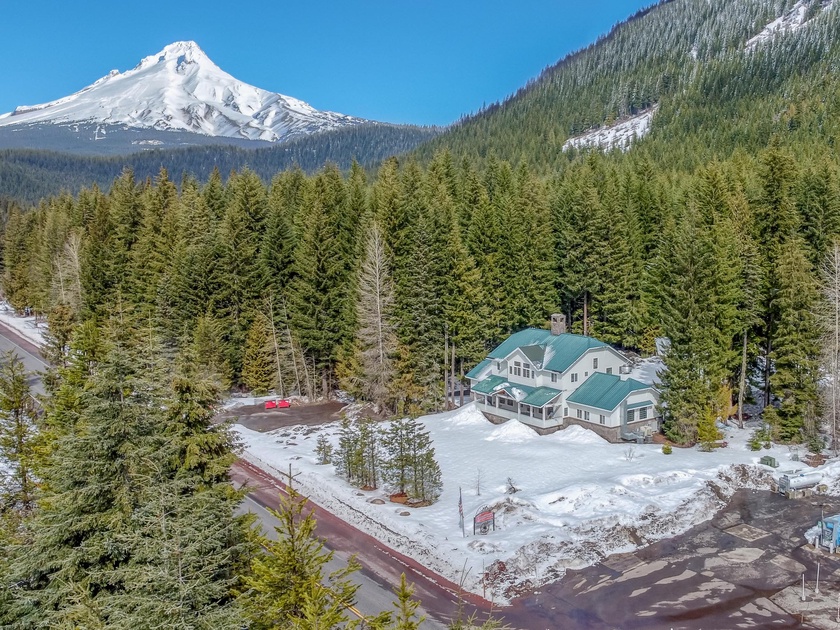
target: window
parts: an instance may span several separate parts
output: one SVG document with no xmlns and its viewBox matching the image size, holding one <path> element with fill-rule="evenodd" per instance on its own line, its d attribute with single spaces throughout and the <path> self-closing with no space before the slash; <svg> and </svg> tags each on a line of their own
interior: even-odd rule
<svg viewBox="0 0 840 630">
<path fill-rule="evenodd" d="M 502 363 L 501 361 L 497 361 L 496 364 L 496 368 L 498 372 L 501 372 L 502 370 Z"/>
<path fill-rule="evenodd" d="M 639 420 L 643 420 L 647 419 L 648 409 L 647 407 L 644 407 L 639 410 Z"/>
<path fill-rule="evenodd" d="M 628 423 L 632 423 L 634 420 L 634 411 L 636 410 L 631 409 L 627 410 L 626 417 L 627 424 Z"/>
<path fill-rule="evenodd" d="M 607 367 L 606 370 L 606 374 L 612 374 L 613 372 L 613 368 L 611 367 Z"/>
<path fill-rule="evenodd" d="M 513 370 L 513 374 L 516 376 L 521 376 L 521 362 L 515 360 Z"/>
<path fill-rule="evenodd" d="M 557 374 L 553 372 L 551 374 L 551 381 L 552 383 L 556 383 L 557 381 Z"/>
<path fill-rule="evenodd" d="M 529 416 L 531 415 L 530 410 L 530 406 L 526 404 L 522 404 L 520 407 L 520 414 L 525 416 Z"/>
<path fill-rule="evenodd" d="M 583 417 L 583 414 L 581 409 L 577 409 L 576 412 L 577 418 L 580 419 Z"/>
<path fill-rule="evenodd" d="M 563 412 L 564 417 L 568 417 L 569 415 L 569 411 L 568 407 L 565 407 L 564 410 L 564 414 Z"/>
<path fill-rule="evenodd" d="M 584 411 L 584 420 L 589 421 L 590 419 L 590 415 L 589 411 Z"/>
<path fill-rule="evenodd" d="M 553 415 L 554 411 L 554 407 L 550 406 L 550 407 L 545 408 L 545 413 L 546 417 L 550 417 Z"/>
<path fill-rule="evenodd" d="M 578 374 L 576 373 L 572 373 L 570 379 L 572 383 L 574 383 L 578 381 Z"/>
<path fill-rule="evenodd" d="M 599 358 L 595 357 L 593 359 L 593 370 L 597 370 L 598 366 L 598 359 Z"/>
<path fill-rule="evenodd" d="M 585 379 L 587 376 L 588 378 L 588 372 L 587 370 L 584 374 Z"/>
<path fill-rule="evenodd" d="M 605 425 L 605 416 L 602 414 L 601 413 L 599 420 L 601 425 Z"/>
<path fill-rule="evenodd" d="M 523 374 L 522 374 L 524 378 L 531 378 L 531 371 L 529 366 L 525 365 L 523 367 Z"/>
</svg>

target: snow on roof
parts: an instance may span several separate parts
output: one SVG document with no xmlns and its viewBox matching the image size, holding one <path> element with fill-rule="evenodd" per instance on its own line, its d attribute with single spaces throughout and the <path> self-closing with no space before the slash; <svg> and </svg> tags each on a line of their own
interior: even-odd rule
<svg viewBox="0 0 840 630">
<path fill-rule="evenodd" d="M 514 350 L 532 346 L 541 346 L 545 348 L 544 352 L 542 369 L 560 372 L 565 371 L 581 356 L 591 348 L 608 346 L 603 342 L 592 337 L 567 333 L 559 335 L 553 335 L 550 331 L 542 329 L 528 328 L 513 334 L 490 352 L 489 357 L 493 359 L 506 359 Z"/>
</svg>

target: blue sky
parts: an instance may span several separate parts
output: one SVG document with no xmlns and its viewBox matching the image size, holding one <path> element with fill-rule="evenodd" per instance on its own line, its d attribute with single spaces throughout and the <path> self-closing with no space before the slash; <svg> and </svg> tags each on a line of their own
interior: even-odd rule
<svg viewBox="0 0 840 630">
<path fill-rule="evenodd" d="M 244 82 L 305 100 L 315 107 L 386 122 L 444 125 L 508 95 L 568 53 L 590 43 L 652 0 L 446 0 L 324 0 L 313 2 L 280 0 L 245 3 L 185 0 L 169 3 L 128 3 L 117 0 L 3 0 L 0 11 L 0 114 L 16 107 L 50 101 L 81 89 L 115 68 L 123 72 L 175 40 L 195 40 L 218 66 Z"/>
</svg>

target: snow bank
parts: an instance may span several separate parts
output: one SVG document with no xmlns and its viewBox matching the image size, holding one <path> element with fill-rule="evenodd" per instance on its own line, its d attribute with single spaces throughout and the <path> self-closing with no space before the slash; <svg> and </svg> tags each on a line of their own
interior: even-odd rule
<svg viewBox="0 0 840 630">
<path fill-rule="evenodd" d="M 44 344 L 44 339 L 43 335 L 47 328 L 46 322 L 42 319 L 39 323 L 34 316 L 25 317 L 17 315 L 12 307 L 6 301 L 0 301 L 0 322 L 15 331 L 22 337 L 40 347 Z"/>
<path fill-rule="evenodd" d="M 761 455 L 774 455 L 784 470 L 792 468 L 791 451 L 783 446 L 752 453 L 747 446 L 750 430 L 726 429 L 727 447 L 707 454 L 694 449 L 674 449 L 673 455 L 664 455 L 658 445 L 610 444 L 589 430 L 576 426 L 542 437 L 514 420 L 501 425 L 490 424 L 472 404 L 453 411 L 421 418 L 433 440 L 444 483 L 441 499 L 431 507 L 407 509 L 387 501 L 387 488 L 363 493 L 336 476 L 333 466 L 318 466 L 314 453 L 317 436 L 323 433 L 335 445 L 338 440 L 338 422 L 316 427 L 297 426 L 266 433 L 235 427 L 246 449 L 246 457 L 264 469 L 287 472 L 290 463 L 305 494 L 337 515 L 450 579 L 459 582 L 464 566 L 469 570 L 466 587 L 480 594 L 484 585 L 496 601 L 505 601 L 524 589 L 562 576 L 566 569 L 590 565 L 611 554 L 628 551 L 657 540 L 678 534 L 711 517 L 738 488 L 768 488 L 772 480 L 770 468 L 758 465 Z M 487 505 L 496 513 L 496 532 L 473 536 L 471 518 Z M 467 536 L 461 534 L 458 515 L 459 488 L 462 493 Z M 827 467 L 840 495 L 840 463 Z M 386 500 L 383 506 L 369 502 L 377 497 Z M 509 480 L 518 491 L 509 495 Z"/>
</svg>

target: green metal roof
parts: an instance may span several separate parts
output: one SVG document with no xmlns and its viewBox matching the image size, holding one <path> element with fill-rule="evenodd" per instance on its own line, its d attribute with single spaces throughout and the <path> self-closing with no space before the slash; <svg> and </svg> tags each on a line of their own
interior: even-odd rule
<svg viewBox="0 0 840 630">
<path fill-rule="evenodd" d="M 568 402 L 611 411 L 617 407 L 630 393 L 637 390 L 650 388 L 650 386 L 634 379 L 622 380 L 618 375 L 608 374 L 598 372 L 593 374 L 588 378 L 567 398 Z"/>
<path fill-rule="evenodd" d="M 607 344 L 591 337 L 567 333 L 559 335 L 553 335 L 547 330 L 530 328 L 515 333 L 490 352 L 489 357 L 493 359 L 504 359 L 519 347 L 530 358 L 529 353 L 537 354 L 536 350 L 524 349 L 529 346 L 538 346 L 543 348 L 541 369 L 559 372 L 563 372 L 588 350 L 592 348 L 608 346 Z"/>
<path fill-rule="evenodd" d="M 544 406 L 562 393 L 561 391 L 547 387 L 538 387 L 533 391 L 523 400 L 520 402 L 537 407 L 542 407 Z"/>
<path fill-rule="evenodd" d="M 472 391 L 484 394 L 489 394 L 505 385 L 509 384 L 506 378 L 495 375 L 487 378 L 479 382 L 472 386 Z"/>
<path fill-rule="evenodd" d="M 491 359 L 484 359 L 479 363 L 471 370 L 466 374 L 466 377 L 472 379 L 478 379 L 481 373 L 487 366 L 491 364 Z"/>
</svg>

